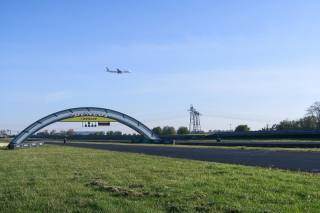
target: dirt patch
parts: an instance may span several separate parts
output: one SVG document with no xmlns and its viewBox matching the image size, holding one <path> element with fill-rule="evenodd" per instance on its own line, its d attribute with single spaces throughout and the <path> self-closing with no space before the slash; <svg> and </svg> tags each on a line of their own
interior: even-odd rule
<svg viewBox="0 0 320 213">
<path fill-rule="evenodd" d="M 190 212 L 200 212 L 204 213 L 208 212 L 212 212 L 213 209 L 215 204 L 214 202 L 200 203 L 192 207 L 191 207 L 186 203 L 185 202 L 180 200 L 175 200 L 177 201 L 170 201 L 167 203 L 166 204 L 166 212 L 171 213 Z"/>
<path fill-rule="evenodd" d="M 145 191 L 142 190 L 144 186 L 142 185 L 130 185 L 129 188 L 122 187 L 118 186 L 114 186 L 106 184 L 106 183 L 101 180 L 95 180 L 87 184 L 97 190 L 102 191 L 108 192 L 112 194 L 114 196 L 129 197 L 134 198 L 147 197 L 145 196 L 154 197 L 162 197 L 166 195 L 163 193 L 157 193 Z M 132 189 L 133 188 L 137 188 L 141 189 L 139 191 Z"/>
<path fill-rule="evenodd" d="M 171 204 L 167 204 L 166 207 L 166 212 L 171 213 L 178 213 L 187 212 L 188 210 L 187 206 L 181 205 L 182 204 L 173 203 L 169 203 Z"/>
<path fill-rule="evenodd" d="M 129 185 L 129 188 L 144 188 L 144 185 L 142 184 L 133 184 Z"/>
</svg>

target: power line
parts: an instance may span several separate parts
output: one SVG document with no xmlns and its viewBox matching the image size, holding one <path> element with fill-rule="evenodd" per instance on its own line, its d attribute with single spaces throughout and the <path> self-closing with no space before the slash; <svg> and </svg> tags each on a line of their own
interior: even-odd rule
<svg viewBox="0 0 320 213">
<path fill-rule="evenodd" d="M 273 122 L 275 121 L 264 119 L 259 119 L 245 118 L 237 116 L 227 116 L 223 115 L 211 114 L 206 114 L 206 117 L 213 117 L 220 118 L 229 119 L 236 120 L 245 121 L 258 122 L 262 122 L 264 123 L 269 122 Z"/>
</svg>

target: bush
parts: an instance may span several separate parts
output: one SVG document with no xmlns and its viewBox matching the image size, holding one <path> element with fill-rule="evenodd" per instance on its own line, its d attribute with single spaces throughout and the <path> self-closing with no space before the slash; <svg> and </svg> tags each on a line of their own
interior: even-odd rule
<svg viewBox="0 0 320 213">
<path fill-rule="evenodd" d="M 245 132 L 250 131 L 250 127 L 249 129 L 248 125 L 238 125 L 235 130 L 235 132 Z"/>
<path fill-rule="evenodd" d="M 177 132 L 178 135 L 185 135 L 190 133 L 188 128 L 186 127 L 179 127 L 178 131 Z"/>
<path fill-rule="evenodd" d="M 162 131 L 162 135 L 176 135 L 176 131 L 174 127 L 166 126 L 164 127 L 163 127 Z"/>
<path fill-rule="evenodd" d="M 156 127 L 152 129 L 153 133 L 155 133 L 157 135 L 162 135 L 162 131 L 161 127 Z"/>
</svg>

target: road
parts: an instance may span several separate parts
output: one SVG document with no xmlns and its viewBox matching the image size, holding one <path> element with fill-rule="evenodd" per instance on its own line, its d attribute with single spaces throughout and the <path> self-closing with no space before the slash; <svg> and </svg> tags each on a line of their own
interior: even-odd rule
<svg viewBox="0 0 320 213">
<path fill-rule="evenodd" d="M 174 146 L 157 146 L 135 145 L 127 144 L 129 145 L 117 144 L 88 143 L 80 142 L 79 143 L 74 142 L 66 144 L 67 146 L 98 149 L 101 150 L 107 150 L 121 152 L 140 153 L 148 155 L 152 155 L 168 157 L 188 159 L 213 162 L 225 163 L 242 165 L 275 168 L 298 171 L 320 173 L 320 152 L 305 152 L 258 150 L 223 149 L 207 148 L 182 147 Z M 64 145 L 60 143 L 46 142 L 48 144 L 55 144 Z"/>
<path fill-rule="evenodd" d="M 177 142 L 177 144 L 184 145 L 188 145 L 207 146 L 236 146 L 255 147 L 267 147 L 286 148 L 320 148 L 320 142 L 297 142 L 299 141 L 289 142 L 280 141 L 274 142 L 266 142 L 268 141 L 262 142 L 255 142 L 249 141 L 251 142 L 239 141 L 228 141 L 224 141 L 219 143 L 215 142 L 187 142 L 181 141 L 183 142 Z"/>
</svg>

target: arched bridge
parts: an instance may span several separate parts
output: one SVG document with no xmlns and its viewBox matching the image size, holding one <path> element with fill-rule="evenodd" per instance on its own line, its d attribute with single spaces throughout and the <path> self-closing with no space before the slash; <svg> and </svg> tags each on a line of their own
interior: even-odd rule
<svg viewBox="0 0 320 213">
<path fill-rule="evenodd" d="M 69 118 L 81 116 L 92 116 L 105 117 L 110 118 L 119 122 L 131 128 L 139 133 L 149 140 L 159 140 L 158 136 L 153 133 L 147 126 L 135 119 L 123 113 L 114 110 L 102 108 L 90 107 L 82 107 L 80 108 L 74 108 L 68 109 L 51 114 L 35 122 L 29 126 L 21 132 L 10 142 L 9 147 L 13 147 L 17 145 L 21 144 L 27 140 L 28 138 L 41 129 L 49 125 L 63 120 Z"/>
</svg>

